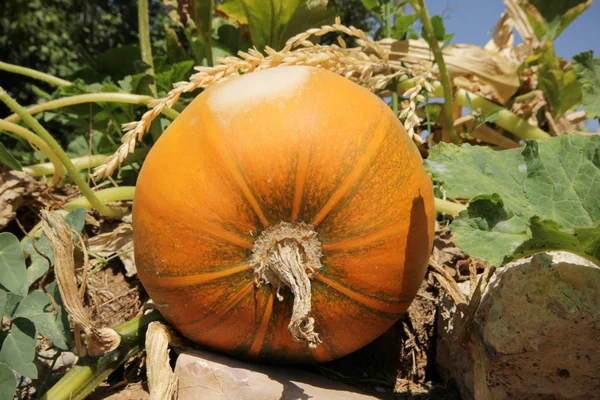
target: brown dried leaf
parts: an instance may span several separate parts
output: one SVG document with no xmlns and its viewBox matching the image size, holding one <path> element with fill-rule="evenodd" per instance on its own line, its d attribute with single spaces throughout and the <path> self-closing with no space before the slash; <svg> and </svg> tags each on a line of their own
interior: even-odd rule
<svg viewBox="0 0 600 400">
<path fill-rule="evenodd" d="M 444 49 L 443 53 L 451 78 L 475 76 L 493 88 L 498 99 L 503 103 L 514 94 L 520 85 L 517 73 L 517 65 L 510 60 L 496 53 L 477 46 L 465 44 L 453 44 Z M 433 62 L 433 56 L 429 47 L 423 39 L 417 40 L 399 41 L 391 43 L 381 43 L 382 47 L 390 49 L 390 65 L 399 62 L 416 65 L 424 61 Z M 433 73 L 437 73 L 436 66 Z"/>
<path fill-rule="evenodd" d="M 15 217 L 17 209 L 23 204 L 24 197 L 37 189 L 36 182 L 32 177 L 25 173 L 17 171 L 8 171 L 0 175 L 0 230 L 4 229 Z"/>
<path fill-rule="evenodd" d="M 110 257 L 116 254 L 120 254 L 119 257 L 123 263 L 126 270 L 126 276 L 129 277 L 136 275 L 136 270 L 133 249 L 133 233 L 131 223 L 123 223 L 113 230 L 93 237 L 88 240 L 88 248 L 96 254 L 102 257 Z"/>
<path fill-rule="evenodd" d="M 518 3 L 518 0 L 505 0 L 504 3 L 505 4 L 508 16 L 513 20 L 515 28 L 522 38 L 528 50 L 530 55 L 540 44 L 529 21 L 525 12 L 521 8 Z"/>
</svg>

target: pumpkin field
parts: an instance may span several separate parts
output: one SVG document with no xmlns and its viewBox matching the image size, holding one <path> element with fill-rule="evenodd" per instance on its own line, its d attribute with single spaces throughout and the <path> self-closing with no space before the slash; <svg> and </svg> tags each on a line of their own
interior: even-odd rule
<svg viewBox="0 0 600 400">
<path fill-rule="evenodd" d="M 457 41 L 447 22 L 453 13 L 436 15 L 440 2 L 417 0 L 2 0 L 0 12 L 0 399 L 466 399 L 600 399 L 600 127 L 600 61 L 589 48 L 564 58 L 559 36 L 599 9 L 589 0 L 504 0 L 496 19 L 487 21 L 489 36 L 466 43 Z"/>
</svg>

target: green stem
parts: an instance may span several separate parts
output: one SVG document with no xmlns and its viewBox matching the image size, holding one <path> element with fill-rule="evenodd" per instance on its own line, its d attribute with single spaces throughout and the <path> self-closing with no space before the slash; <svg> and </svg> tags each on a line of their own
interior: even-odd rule
<svg viewBox="0 0 600 400">
<path fill-rule="evenodd" d="M 383 29 L 385 38 L 390 38 L 392 34 L 392 22 L 393 10 L 392 12 L 393 5 L 391 2 L 387 2 L 389 3 L 384 4 L 383 11 Z"/>
<path fill-rule="evenodd" d="M 456 203 L 441 199 L 435 197 L 435 207 L 436 211 L 442 213 L 447 214 L 455 218 L 459 213 L 467 208 L 467 207 L 461 204 Z"/>
<path fill-rule="evenodd" d="M 122 210 L 111 208 L 100 202 L 90 187 L 77 170 L 66 153 L 59 144 L 38 121 L 28 114 L 26 110 L 13 99 L 0 87 L 0 100 L 4 102 L 8 107 L 19 115 L 47 144 L 56 155 L 66 169 L 69 175 L 73 181 L 78 187 L 82 193 L 97 210 L 103 215 L 112 217 L 116 217 L 122 215 Z"/>
<path fill-rule="evenodd" d="M 71 85 L 72 83 L 66 80 L 32 69 L 16 65 L 3 62 L 0 61 L 0 70 L 2 70 L 22 75 L 48 83 L 52 85 L 60 87 L 65 86 Z"/>
<path fill-rule="evenodd" d="M 214 0 L 209 0 L 210 4 L 209 5 L 209 11 L 211 14 L 207 19 L 207 23 L 206 30 L 203 34 L 204 34 L 206 54 L 207 59 L 207 63 L 209 67 L 213 67 L 214 65 L 212 48 L 212 12 L 214 8 Z"/>
<path fill-rule="evenodd" d="M 26 112 L 32 115 L 36 114 L 40 112 L 79 104 L 101 102 L 111 102 L 146 105 L 155 98 L 148 96 L 131 94 L 117 93 L 91 93 L 66 97 L 33 106 L 26 109 Z M 173 120 L 180 114 L 174 110 L 165 106 L 162 113 Z M 17 122 L 21 119 L 17 112 L 4 119 L 10 122 Z"/>
<path fill-rule="evenodd" d="M 118 349 L 98 357 L 84 357 L 72 368 L 43 396 L 41 400 L 74 400 L 83 399 L 93 391 L 106 378 L 121 365 L 141 351 L 144 347 L 145 333 L 149 324 L 154 321 L 161 320 L 162 316 L 156 311 L 113 327 L 121 337 L 121 344 Z"/>
<path fill-rule="evenodd" d="M 464 107 L 468 107 L 467 92 L 474 110 L 479 109 L 484 115 L 497 112 L 497 116 L 493 123 L 512 133 L 523 140 L 534 139 L 546 139 L 551 137 L 548 133 L 530 124 L 525 120 L 515 114 L 504 108 L 478 95 L 459 89 L 456 94 L 456 103 Z"/>
<path fill-rule="evenodd" d="M 476 94 L 461 89 L 457 91 L 455 99 L 456 103 L 464 107 L 468 107 L 467 94 L 468 94 L 474 109 L 480 108 L 485 115 L 494 112 L 498 112 L 497 116 L 493 123 L 522 139 L 546 139 L 551 137 L 549 134 L 541 129 L 530 124 L 525 120 L 508 110 Z M 434 90 L 431 94 L 434 97 L 443 97 L 444 93 L 442 86 L 439 83 L 433 82 Z M 403 92 L 415 85 L 407 80 L 400 81 L 398 92 Z"/>
<path fill-rule="evenodd" d="M 148 0 L 138 0 L 138 21 L 139 37 L 142 61 L 148 65 L 149 65 L 148 74 L 154 78 L 154 68 L 150 35 L 149 19 Z M 155 83 L 154 82 L 149 86 L 154 96 L 157 97 L 157 92 Z"/>
<path fill-rule="evenodd" d="M 120 186 L 96 191 L 95 194 L 99 201 L 104 204 L 109 202 L 133 200 L 135 192 L 135 186 Z M 82 207 L 88 209 L 94 208 L 92 204 L 87 198 L 82 196 L 67 203 L 63 207 L 65 210 L 70 211 Z"/>
<path fill-rule="evenodd" d="M 398 116 L 399 104 L 398 85 L 398 84 L 395 80 L 392 84 L 392 86 L 396 89 L 392 91 L 392 109 L 397 118 Z"/>
<path fill-rule="evenodd" d="M 443 107 L 445 123 L 445 128 L 449 136 L 453 143 L 458 144 L 462 142 L 454 126 L 452 105 L 453 101 L 453 96 L 452 85 L 442 52 L 434 32 L 433 26 L 429 17 L 428 12 L 423 0 L 410 0 L 411 4 L 423 25 L 423 30 L 424 38 L 429 45 L 433 53 L 434 59 L 439 68 L 440 78 L 444 93 L 444 103 Z"/>
<path fill-rule="evenodd" d="M 94 193 L 101 202 L 106 203 L 114 201 L 125 201 L 134 199 L 135 187 L 131 186 L 121 186 L 123 187 L 110 188 L 99 190 Z M 92 207 L 91 203 L 83 196 L 82 196 L 64 204 L 63 209 L 59 209 L 58 212 L 64 215 L 73 210 L 82 207 L 90 210 Z M 28 234 L 21 239 L 21 244 L 23 245 L 35 235 L 36 238 L 41 236 L 42 232 L 39 228 L 43 225 L 40 220 L 28 233 Z"/>
<path fill-rule="evenodd" d="M 65 170 L 59 158 L 51 149 L 45 141 L 34 133 L 27 129 L 19 125 L 0 119 L 0 131 L 9 131 L 23 138 L 37 147 L 47 156 L 50 161 L 49 165 L 52 167 L 52 172 L 48 174 L 54 174 L 52 181 L 55 185 L 59 183 L 64 175 Z M 25 166 L 24 171 L 30 173 Z"/>
<path fill-rule="evenodd" d="M 101 154 L 99 155 L 90 155 L 72 159 L 71 160 L 77 169 L 82 170 L 92 168 L 102 164 L 111 154 Z M 23 167 L 23 170 L 34 177 L 55 174 L 55 165 L 51 163 L 42 163 Z M 147 154 L 149 150 L 147 149 L 137 149 L 134 153 L 130 153 L 123 163 L 123 164 L 134 161 L 142 160 Z M 62 166 L 59 161 L 59 165 Z M 0 122 L 0 127 L 2 126 Z"/>
</svg>

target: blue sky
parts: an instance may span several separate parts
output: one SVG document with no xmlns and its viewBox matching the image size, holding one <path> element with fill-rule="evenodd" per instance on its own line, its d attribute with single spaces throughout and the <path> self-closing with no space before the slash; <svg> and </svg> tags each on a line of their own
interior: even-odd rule
<svg viewBox="0 0 600 400">
<path fill-rule="evenodd" d="M 490 39 L 493 28 L 505 8 L 502 0 L 425 0 L 430 15 L 443 15 L 447 33 L 455 33 L 452 43 L 467 43 L 482 46 Z M 554 43 L 557 55 L 570 59 L 576 54 L 582 51 L 593 50 L 595 57 L 600 57 L 600 1 L 597 0 L 581 15 L 570 25 L 561 34 Z M 560 0 L 546 0 L 550 1 L 562 1 Z"/>
</svg>

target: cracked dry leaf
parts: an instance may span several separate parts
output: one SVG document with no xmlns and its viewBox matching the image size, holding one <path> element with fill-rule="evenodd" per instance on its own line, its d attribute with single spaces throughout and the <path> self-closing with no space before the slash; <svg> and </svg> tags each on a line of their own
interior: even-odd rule
<svg viewBox="0 0 600 400">
<path fill-rule="evenodd" d="M 110 257 L 119 253 L 119 258 L 124 265 L 127 277 L 131 277 L 137 273 L 135 263 L 133 248 L 133 231 L 130 223 L 123 223 L 113 230 L 93 237 L 88 240 L 88 249 L 101 257 Z"/>
<path fill-rule="evenodd" d="M 499 101 L 503 103 L 511 97 L 520 86 L 517 70 L 518 65 L 499 54 L 474 45 L 462 44 L 455 44 L 444 48 L 443 53 L 451 78 L 475 76 L 493 89 Z M 390 47 L 390 63 L 399 62 L 410 64 L 418 64 L 424 61 L 433 62 L 433 56 L 428 45 L 423 39 L 417 40 L 399 41 L 388 43 L 381 43 L 382 47 Z M 438 74 L 436 65 L 433 73 Z"/>
</svg>

